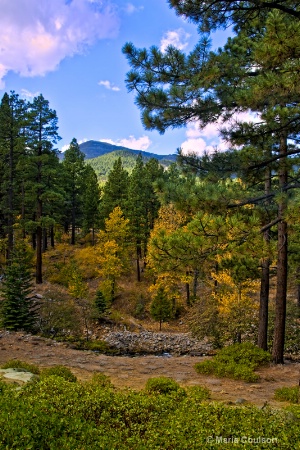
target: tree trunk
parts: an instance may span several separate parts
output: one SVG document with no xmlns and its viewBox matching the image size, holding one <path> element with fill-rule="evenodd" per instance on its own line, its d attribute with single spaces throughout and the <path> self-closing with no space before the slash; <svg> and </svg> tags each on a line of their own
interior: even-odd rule
<svg viewBox="0 0 300 450">
<path fill-rule="evenodd" d="M 43 282 L 42 277 L 42 227 L 38 225 L 36 232 L 36 282 L 37 284 L 41 284 Z"/>
<path fill-rule="evenodd" d="M 193 287 L 193 298 L 195 299 L 197 295 L 198 280 L 199 276 L 199 271 L 197 268 L 194 272 Z"/>
<path fill-rule="evenodd" d="M 264 258 L 262 262 L 262 272 L 261 277 L 260 298 L 259 317 L 258 338 L 258 346 L 262 349 L 266 351 L 268 350 L 268 313 L 269 297 L 270 275 L 270 264 L 271 262 L 269 258 Z M 265 193 L 266 195 L 270 194 L 271 190 L 271 171 L 270 167 L 267 167 L 265 177 Z M 264 231 L 264 239 L 268 247 L 269 246 L 270 240 L 269 230 Z M 267 205 L 271 202 L 267 199 Z"/>
<path fill-rule="evenodd" d="M 186 290 L 186 302 L 187 306 L 190 306 L 191 302 L 190 295 L 190 286 L 188 282 L 185 284 Z"/>
<path fill-rule="evenodd" d="M 261 279 L 260 298 L 259 316 L 258 339 L 258 347 L 266 351 L 268 350 L 268 314 L 269 292 L 269 287 L 270 265 L 270 259 L 265 259 L 262 263 L 262 272 Z"/>
<path fill-rule="evenodd" d="M 281 190 L 282 196 L 279 201 L 278 212 L 280 221 L 278 225 L 278 245 L 277 268 L 277 286 L 275 310 L 274 338 L 272 355 L 274 364 L 284 364 L 284 351 L 285 331 L 286 309 L 287 281 L 287 276 L 288 272 L 287 268 L 288 256 L 288 240 L 287 223 L 284 219 L 287 207 L 287 200 L 283 190 L 287 183 L 287 174 L 288 174 L 286 157 L 287 153 L 287 138 L 285 133 L 280 139 L 280 147 L 279 149 L 281 158 L 279 164 L 279 186 Z"/>
</svg>

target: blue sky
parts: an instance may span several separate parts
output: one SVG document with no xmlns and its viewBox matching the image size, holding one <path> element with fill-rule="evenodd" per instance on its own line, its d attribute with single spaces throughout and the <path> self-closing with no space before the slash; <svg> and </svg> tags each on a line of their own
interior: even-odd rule
<svg viewBox="0 0 300 450">
<path fill-rule="evenodd" d="M 218 140 L 217 124 L 212 125 L 201 131 L 196 123 L 190 124 L 185 128 L 167 131 L 164 135 L 143 129 L 140 119 L 140 112 L 134 103 L 134 93 L 128 93 L 124 82 L 127 72 L 130 68 L 121 50 L 124 44 L 129 41 L 139 48 L 155 45 L 163 49 L 167 44 L 172 44 L 188 52 L 193 48 L 198 39 L 196 27 L 176 16 L 174 10 L 170 9 L 166 0 L 0 0 L 0 95 L 13 90 L 28 100 L 40 93 L 50 102 L 50 107 L 56 110 L 59 119 L 60 149 L 64 149 L 74 137 L 80 142 L 87 140 L 101 140 L 135 149 L 139 149 L 160 154 L 175 153 L 178 147 L 202 153 L 205 148 L 210 148 L 215 145 L 224 145 Z M 222 33 L 216 37 L 215 42 L 220 44 L 226 36 Z"/>
</svg>

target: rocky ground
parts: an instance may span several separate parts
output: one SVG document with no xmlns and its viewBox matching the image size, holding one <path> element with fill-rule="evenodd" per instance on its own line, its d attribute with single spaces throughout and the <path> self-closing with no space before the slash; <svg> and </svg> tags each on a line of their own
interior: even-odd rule
<svg viewBox="0 0 300 450">
<path fill-rule="evenodd" d="M 192 386 L 199 385 L 208 387 L 212 394 L 212 399 L 232 403 L 239 402 L 243 399 L 250 403 L 262 406 L 267 403 L 274 406 L 281 407 L 282 403 L 276 402 L 273 398 L 275 389 L 284 386 L 293 386 L 298 385 L 300 376 L 300 363 L 288 361 L 283 365 L 270 365 L 258 371 L 261 377 L 261 382 L 254 384 L 225 379 L 220 379 L 197 374 L 194 369 L 194 364 L 210 356 L 198 356 L 210 348 L 206 347 L 195 349 L 192 342 L 184 335 L 184 340 L 188 339 L 190 346 L 190 351 L 186 354 L 179 356 L 173 356 L 167 353 L 158 356 L 152 355 L 132 357 L 128 356 L 109 356 L 87 351 L 74 350 L 64 343 L 58 343 L 52 340 L 20 333 L 11 333 L 2 331 L 0 335 L 0 366 L 10 359 L 18 359 L 45 367 L 57 365 L 64 365 L 68 367 L 82 380 L 88 380 L 94 372 L 101 372 L 109 376 L 115 386 L 122 388 L 127 387 L 135 389 L 142 389 L 150 377 L 166 376 L 171 377 L 177 381 L 183 386 Z M 117 339 L 114 334 L 111 339 Z"/>
</svg>

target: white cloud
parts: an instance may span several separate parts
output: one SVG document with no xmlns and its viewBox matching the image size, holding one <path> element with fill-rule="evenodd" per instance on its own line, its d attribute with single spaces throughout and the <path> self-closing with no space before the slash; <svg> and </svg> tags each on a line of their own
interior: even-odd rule
<svg viewBox="0 0 300 450">
<path fill-rule="evenodd" d="M 36 93 L 31 92 L 26 89 L 21 89 L 21 96 L 27 99 L 31 100 L 36 97 L 40 95 L 40 92 L 34 92 Z"/>
<path fill-rule="evenodd" d="M 101 139 L 102 142 L 106 142 L 111 144 L 125 147 L 136 150 L 142 150 L 144 151 L 148 149 L 152 142 L 151 141 L 148 136 L 143 136 L 139 138 L 135 138 L 134 136 L 129 136 L 129 138 L 120 139 L 116 141 L 114 141 L 111 139 Z"/>
<path fill-rule="evenodd" d="M 128 14 L 132 14 L 139 11 L 143 10 L 144 8 L 143 6 L 137 7 L 135 6 L 131 3 L 127 3 L 125 7 L 124 6 L 124 11 Z"/>
<path fill-rule="evenodd" d="M 69 150 L 70 144 L 67 144 L 62 147 L 60 149 L 61 152 L 65 152 L 68 148 Z M 77 141 L 79 145 L 90 140 L 91 139 L 84 138 L 84 139 Z"/>
<path fill-rule="evenodd" d="M 220 138 L 220 128 L 228 128 L 237 121 L 244 122 L 252 122 L 257 123 L 260 119 L 258 115 L 251 112 L 236 113 L 228 122 L 222 122 L 221 119 L 214 123 L 208 124 L 205 128 L 201 129 L 197 121 L 190 122 L 187 127 L 186 135 L 187 139 L 181 145 L 183 152 L 186 153 L 194 152 L 201 156 L 204 152 L 211 153 L 217 149 L 220 151 L 225 151 L 230 147 L 230 143 Z"/>
<path fill-rule="evenodd" d="M 111 83 L 111 82 L 107 80 L 103 80 L 98 82 L 98 85 L 103 86 L 107 89 L 109 90 L 116 91 L 120 91 L 120 88 Z"/>
<path fill-rule="evenodd" d="M 112 38 L 117 35 L 119 27 L 119 21 L 115 11 L 109 0 L 70 0 L 66 3 L 66 0 L 0 0 L 0 82 L 3 89 L 3 79 L 9 71 L 13 71 L 23 76 L 40 76 L 56 69 L 61 61 L 66 57 L 79 53 L 99 39 Z"/>
<path fill-rule="evenodd" d="M 163 53 L 164 52 L 166 51 L 168 46 L 173 46 L 180 50 L 181 50 L 185 49 L 188 45 L 188 40 L 190 36 L 191 35 L 187 33 L 181 28 L 176 30 L 166 32 L 162 39 L 161 40 L 160 45 L 160 49 Z"/>
</svg>

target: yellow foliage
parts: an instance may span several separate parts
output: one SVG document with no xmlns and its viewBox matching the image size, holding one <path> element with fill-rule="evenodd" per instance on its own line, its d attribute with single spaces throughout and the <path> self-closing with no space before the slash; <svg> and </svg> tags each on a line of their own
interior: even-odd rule
<svg viewBox="0 0 300 450">
<path fill-rule="evenodd" d="M 74 257 L 85 279 L 89 279 L 94 278 L 98 275 L 98 270 L 97 251 L 96 247 L 92 246 L 87 247 L 74 250 Z"/>
</svg>

